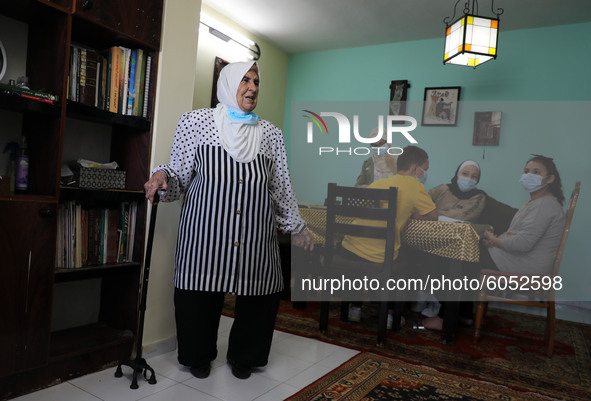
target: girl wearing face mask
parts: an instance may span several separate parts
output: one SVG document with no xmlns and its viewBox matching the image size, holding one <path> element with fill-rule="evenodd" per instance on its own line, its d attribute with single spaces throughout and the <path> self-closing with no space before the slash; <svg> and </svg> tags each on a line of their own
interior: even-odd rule
<svg viewBox="0 0 591 401">
<path fill-rule="evenodd" d="M 476 188 L 480 178 L 481 171 L 478 163 L 471 160 L 467 160 L 460 164 L 449 184 L 443 184 L 433 188 L 429 192 L 436 206 L 439 214 L 454 219 L 473 222 L 477 220 L 484 208 L 486 200 L 486 196 L 485 192 Z"/>
<path fill-rule="evenodd" d="M 560 175 L 552 159 L 541 155 L 535 155 L 526 164 L 519 182 L 530 198 L 519 210 L 514 217 L 506 233 L 496 236 L 491 232 L 487 231 L 484 235 L 484 244 L 489 247 L 488 252 L 481 252 L 482 263 L 506 272 L 515 273 L 541 275 L 546 275 L 551 272 L 565 223 L 565 215 L 562 207 L 564 200 Z"/>
</svg>

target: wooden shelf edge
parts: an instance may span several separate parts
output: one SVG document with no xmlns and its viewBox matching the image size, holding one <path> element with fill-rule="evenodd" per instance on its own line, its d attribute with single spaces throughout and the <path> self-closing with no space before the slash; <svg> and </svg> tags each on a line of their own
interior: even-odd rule
<svg viewBox="0 0 591 401">
<path fill-rule="evenodd" d="M 12 194 L 8 195 L 0 195 L 0 201 L 21 202 L 26 202 L 47 203 L 57 203 L 58 202 L 57 198 L 52 196 L 34 195 L 25 195 Z"/>
<path fill-rule="evenodd" d="M 81 13 L 75 11 L 72 13 L 74 34 L 79 28 L 79 24 L 87 24 L 94 27 L 95 30 L 99 30 L 108 33 L 109 38 L 116 38 L 118 43 L 118 44 L 129 47 L 141 47 L 154 52 L 160 51 L 160 40 L 155 43 L 146 42 L 146 41 L 129 35 L 118 31 L 93 19 L 88 17 Z"/>
<path fill-rule="evenodd" d="M 61 282 L 81 280 L 102 277 L 111 274 L 120 274 L 126 272 L 131 274 L 139 272 L 141 264 L 137 262 L 125 262 L 127 263 L 107 264 L 93 266 L 89 266 L 74 268 L 56 268 L 54 271 L 55 282 Z"/>
<path fill-rule="evenodd" d="M 122 330 L 114 328 L 102 323 L 93 324 L 62 330 L 51 333 L 49 363 L 81 355 L 100 351 L 106 348 L 116 347 L 128 343 L 133 343 L 135 338 L 134 334 L 129 330 Z"/>
<path fill-rule="evenodd" d="M 139 116 L 125 115 L 104 110 L 77 102 L 69 100 L 67 102 L 67 117 L 95 122 L 105 124 L 116 124 L 135 129 L 147 131 L 150 130 L 151 122 L 149 119 Z"/>
</svg>

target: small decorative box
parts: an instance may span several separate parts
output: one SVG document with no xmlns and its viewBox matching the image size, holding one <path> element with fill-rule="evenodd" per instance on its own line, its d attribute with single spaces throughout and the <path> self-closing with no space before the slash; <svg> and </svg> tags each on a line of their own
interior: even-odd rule
<svg viewBox="0 0 591 401">
<path fill-rule="evenodd" d="M 75 185 L 81 188 L 104 189 L 125 189 L 126 181 L 126 171 L 121 170 L 98 168 L 87 168 L 78 166 L 74 171 L 74 177 Z"/>
</svg>

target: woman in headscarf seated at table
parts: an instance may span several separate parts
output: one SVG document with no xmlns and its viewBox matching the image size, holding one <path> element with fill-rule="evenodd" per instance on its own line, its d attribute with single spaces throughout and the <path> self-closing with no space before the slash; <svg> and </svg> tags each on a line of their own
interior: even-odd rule
<svg viewBox="0 0 591 401">
<path fill-rule="evenodd" d="M 439 185 L 429 190 L 429 194 L 433 200 L 436 206 L 440 221 L 465 221 L 474 222 L 478 220 L 485 206 L 487 196 L 485 192 L 477 188 L 481 175 L 481 170 L 479 164 L 472 160 L 466 160 L 458 166 L 450 183 Z M 420 312 L 425 317 L 432 317 L 437 316 L 440 310 L 440 303 L 431 295 L 427 294 L 412 306 L 413 312 Z M 466 309 L 462 315 L 461 322 L 470 326 L 472 315 L 470 305 L 465 305 L 461 307 Z"/>
<path fill-rule="evenodd" d="M 456 220 L 469 221 L 473 222 L 477 220 L 484 209 L 487 196 L 485 192 L 477 188 L 480 179 L 481 173 L 480 167 L 478 163 L 472 160 L 467 160 L 460 164 L 449 184 L 442 184 L 429 190 L 430 195 L 436 205 L 441 220 L 441 216 Z"/>
<path fill-rule="evenodd" d="M 564 197 L 560 176 L 553 159 L 539 155 L 535 155 L 526 164 L 519 182 L 528 193 L 530 198 L 519 210 L 513 218 L 507 232 L 497 236 L 492 231 L 485 231 L 483 235 L 483 244 L 489 249 L 480 252 L 480 260 L 477 265 L 478 271 L 482 269 L 493 269 L 505 272 L 521 274 L 546 275 L 550 274 L 563 232 L 565 221 L 565 214 L 563 208 Z M 436 321 L 439 317 L 422 320 L 424 327 L 431 328 L 435 325 L 441 325 L 442 321 Z"/>
<path fill-rule="evenodd" d="M 360 174 L 357 179 L 355 186 L 358 187 L 366 187 L 373 182 L 381 179 L 390 177 L 397 173 L 397 155 L 391 154 L 393 152 L 389 151 L 391 145 L 387 143 L 387 133 L 384 131 L 381 138 L 374 143 L 371 144 L 372 152 L 372 156 L 365 160 L 363 163 Z M 370 133 L 368 137 L 376 137 L 379 132 L 379 128 L 374 128 Z"/>
</svg>

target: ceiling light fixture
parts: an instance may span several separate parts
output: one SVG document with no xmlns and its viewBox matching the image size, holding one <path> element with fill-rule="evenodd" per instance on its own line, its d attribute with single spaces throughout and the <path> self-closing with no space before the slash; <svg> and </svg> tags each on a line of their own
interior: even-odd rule
<svg viewBox="0 0 591 401">
<path fill-rule="evenodd" d="M 229 42 L 231 41 L 241 46 L 253 54 L 248 53 L 248 57 L 254 60 L 258 60 L 261 55 L 261 51 L 259 45 L 255 42 L 234 31 L 206 14 L 201 13 L 200 20 L 201 24 L 208 28 L 209 33 L 225 42 Z"/>
<path fill-rule="evenodd" d="M 461 0 L 457 0 L 454 9 L 454 13 L 452 17 L 446 17 L 443 21 L 446 26 L 445 42 L 443 64 L 454 64 L 473 67 L 474 68 L 492 59 L 496 59 L 497 55 L 497 47 L 499 24 L 499 17 L 505 11 L 501 8 L 494 9 L 494 0 L 491 0 L 491 12 L 496 15 L 496 18 L 486 17 L 478 15 L 478 2 L 475 0 L 466 0 L 464 6 L 463 15 L 455 21 L 456 11 L 456 7 Z"/>
</svg>

